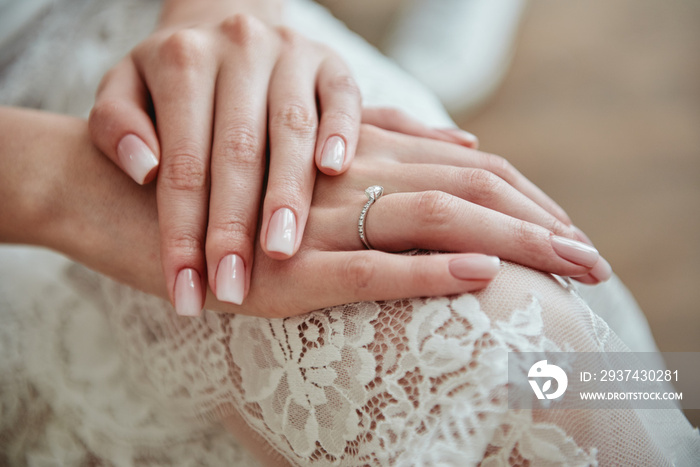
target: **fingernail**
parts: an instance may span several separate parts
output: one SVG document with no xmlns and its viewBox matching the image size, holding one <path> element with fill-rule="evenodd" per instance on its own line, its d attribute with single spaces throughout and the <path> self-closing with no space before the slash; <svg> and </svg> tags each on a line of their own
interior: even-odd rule
<svg viewBox="0 0 700 467">
<path fill-rule="evenodd" d="M 294 213 L 289 208 L 281 208 L 274 213 L 270 221 L 267 238 L 267 250 L 273 252 L 280 252 L 285 254 L 291 256 L 293 252 L 296 238 L 296 221 Z"/>
<path fill-rule="evenodd" d="M 564 237 L 553 235 L 551 237 L 551 243 L 554 250 L 560 257 L 570 262 L 587 267 L 594 267 L 600 256 L 596 249 L 584 243 Z"/>
<path fill-rule="evenodd" d="M 321 163 L 322 168 L 328 168 L 336 171 L 340 171 L 343 165 L 345 154 L 345 142 L 341 137 L 333 136 L 326 141 L 322 154 Z"/>
<path fill-rule="evenodd" d="M 143 184 L 147 175 L 158 165 L 158 160 L 148 146 L 138 137 L 132 134 L 129 134 L 122 138 L 118 145 L 117 150 L 119 161 L 126 172 L 130 176 L 139 184 Z"/>
<path fill-rule="evenodd" d="M 216 296 L 218 300 L 241 305 L 244 297 L 245 275 L 245 268 L 242 260 L 238 255 L 232 254 L 222 258 L 219 264 L 216 277 Z"/>
<path fill-rule="evenodd" d="M 598 261 L 591 270 L 589 274 L 594 278 L 601 282 L 605 282 L 612 277 L 612 269 L 609 263 L 601 256 Z"/>
<path fill-rule="evenodd" d="M 574 233 L 579 240 L 590 245 L 590 246 L 594 246 L 593 242 L 590 239 L 584 232 L 574 225 L 571 225 L 572 230 L 573 229 Z"/>
<path fill-rule="evenodd" d="M 199 274 L 194 269 L 188 268 L 181 270 L 176 279 L 175 290 L 175 308 L 178 315 L 185 316 L 199 316 L 202 310 L 202 297 L 201 282 Z"/>
<path fill-rule="evenodd" d="M 439 129 L 439 131 L 443 132 L 453 137 L 466 144 L 474 147 L 478 146 L 479 141 L 477 137 L 473 134 L 464 130 L 457 128 L 447 128 L 445 129 Z"/>
<path fill-rule="evenodd" d="M 449 269 L 451 274 L 456 278 L 462 280 L 489 280 L 494 278 L 498 273 L 500 266 L 500 258 L 493 256 L 489 256 L 478 254 L 474 254 L 454 259 L 449 262 Z"/>
</svg>

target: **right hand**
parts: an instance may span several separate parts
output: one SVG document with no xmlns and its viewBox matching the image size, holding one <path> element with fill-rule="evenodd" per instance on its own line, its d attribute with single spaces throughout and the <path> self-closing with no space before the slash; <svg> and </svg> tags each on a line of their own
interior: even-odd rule
<svg viewBox="0 0 700 467">
<path fill-rule="evenodd" d="M 578 237 L 574 231 L 527 194 L 529 183 L 500 158 L 450 144 L 398 134 L 363 125 L 357 159 L 348 173 L 333 180 L 322 175 L 317 182 L 306 237 L 297 255 L 288 261 L 275 261 L 262 254 L 249 283 L 235 285 L 251 291 L 243 306 L 220 302 L 209 292 L 206 307 L 214 310 L 270 317 L 288 316 L 342 303 L 464 293 L 485 287 L 498 272 L 498 263 L 484 255 L 494 255 L 541 270 L 567 276 L 596 275 L 596 282 L 607 278 L 596 251 L 568 242 L 568 250 L 551 241 L 557 236 L 572 240 Z M 42 210 L 58 217 L 42 242 L 68 254 L 91 267 L 145 291 L 168 298 L 166 282 L 159 264 L 159 243 L 154 190 L 140 190 L 99 156 L 80 127 L 83 122 L 52 116 L 64 122 L 50 122 L 26 140 L 49 146 L 35 148 L 37 157 L 51 153 L 51 181 L 40 186 L 53 186 L 61 196 L 50 192 L 46 198 L 52 205 Z M 357 218 L 365 202 L 364 189 L 371 184 L 382 184 L 387 192 L 368 213 L 368 238 L 375 248 L 391 251 L 425 248 L 454 253 L 412 256 L 364 250 L 357 234 Z M 18 118 L 11 119 L 22 129 L 31 125 Z M 31 154 L 21 160 L 32 161 Z M 433 163 L 422 162 L 429 156 Z"/>
<path fill-rule="evenodd" d="M 241 304 L 247 290 L 221 292 L 219 270 L 233 260 L 248 283 L 255 258 L 261 254 L 277 259 L 293 257 L 302 242 L 317 169 L 328 175 L 339 175 L 349 168 L 355 152 L 361 116 L 361 94 L 344 62 L 331 49 L 282 26 L 269 26 L 251 15 L 237 14 L 223 17 L 189 2 L 196 14 L 168 15 L 155 31 L 104 76 L 89 122 L 95 144 L 140 185 L 157 177 L 158 205 L 163 268 L 171 300 L 180 314 L 191 314 L 176 298 L 186 284 L 198 282 L 200 291 L 208 284 L 221 300 Z M 259 219 L 261 223 L 259 255 L 254 255 Z M 203 293 L 197 301 L 188 306 L 201 309 L 204 299 Z M 265 156 L 269 148 L 269 170 Z"/>
</svg>

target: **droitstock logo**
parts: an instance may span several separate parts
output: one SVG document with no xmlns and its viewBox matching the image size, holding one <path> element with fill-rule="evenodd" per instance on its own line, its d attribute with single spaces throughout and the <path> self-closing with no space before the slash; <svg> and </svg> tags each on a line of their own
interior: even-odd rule
<svg viewBox="0 0 700 467">
<path fill-rule="evenodd" d="M 547 364 L 547 360 L 540 360 L 531 367 L 528 373 L 529 383 L 538 399 L 556 399 L 562 396 L 566 389 L 568 384 L 568 378 L 565 372 L 559 366 L 552 364 Z M 552 379 L 556 380 L 557 384 L 556 390 L 549 394 L 552 384 Z M 538 380 L 543 378 L 547 378 L 540 387 Z"/>
</svg>

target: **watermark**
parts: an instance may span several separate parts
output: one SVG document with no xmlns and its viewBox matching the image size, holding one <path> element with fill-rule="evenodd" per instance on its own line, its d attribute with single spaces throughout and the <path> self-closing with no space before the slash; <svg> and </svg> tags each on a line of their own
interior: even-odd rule
<svg viewBox="0 0 700 467">
<path fill-rule="evenodd" d="M 524 353 L 510 352 L 508 356 L 508 403 L 510 408 L 521 409 L 664 409 L 672 408 L 700 409 L 700 353 L 687 352 L 677 353 L 594 352 L 554 352 Z"/>
</svg>

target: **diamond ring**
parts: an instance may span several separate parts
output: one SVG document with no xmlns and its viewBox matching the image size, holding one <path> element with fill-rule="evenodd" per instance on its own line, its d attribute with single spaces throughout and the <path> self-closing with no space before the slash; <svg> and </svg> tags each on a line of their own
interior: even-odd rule
<svg viewBox="0 0 700 467">
<path fill-rule="evenodd" d="M 364 206 L 360 214 L 358 224 L 358 230 L 360 238 L 364 246 L 368 249 L 373 249 L 366 236 L 366 216 L 372 204 L 383 195 L 384 188 L 378 185 L 374 185 L 369 187 L 364 191 L 368 199 L 367 203 Z"/>
</svg>

